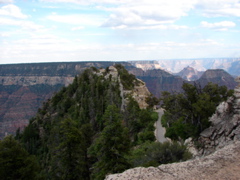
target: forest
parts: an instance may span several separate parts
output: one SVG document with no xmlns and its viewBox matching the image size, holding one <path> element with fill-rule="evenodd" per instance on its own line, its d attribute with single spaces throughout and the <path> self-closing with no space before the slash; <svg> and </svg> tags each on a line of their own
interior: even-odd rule
<svg viewBox="0 0 240 180">
<path fill-rule="evenodd" d="M 115 78 L 109 73 L 110 69 L 101 70 L 94 68 L 87 69 L 80 75 L 76 76 L 72 84 L 63 88 L 58 92 L 42 106 L 34 117 L 30 119 L 29 124 L 22 132 L 19 128 L 15 136 L 8 136 L 0 141 L 0 179 L 61 179 L 65 180 L 94 179 L 99 180 L 104 179 L 106 175 L 116 173 L 122 172 L 127 169 L 141 166 L 146 167 L 175 162 L 183 161 L 191 158 L 191 155 L 181 141 L 189 137 L 197 138 L 200 132 L 211 125 L 208 119 L 214 112 L 217 105 L 228 97 L 233 93 L 225 88 L 213 84 L 209 84 L 203 88 L 187 83 L 183 84 L 184 93 L 174 94 L 163 92 L 162 98 L 158 99 L 152 96 L 147 99 L 149 106 L 142 110 L 131 94 L 125 97 L 127 104 L 122 110 L 122 98 L 120 85 L 125 90 L 130 91 L 140 83 L 138 79 L 127 71 L 121 64 L 115 65 L 119 78 Z M 162 143 L 156 142 L 154 131 L 155 129 L 154 124 L 158 118 L 158 114 L 153 110 L 153 106 L 160 103 L 165 110 L 165 114 L 162 120 L 163 127 L 166 127 L 166 136 L 174 141 Z"/>
</svg>

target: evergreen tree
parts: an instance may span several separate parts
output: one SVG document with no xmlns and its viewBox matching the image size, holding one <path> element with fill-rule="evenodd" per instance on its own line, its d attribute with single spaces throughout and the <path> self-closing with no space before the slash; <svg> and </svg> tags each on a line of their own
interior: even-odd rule
<svg viewBox="0 0 240 180">
<path fill-rule="evenodd" d="M 38 165 L 35 156 L 31 155 L 21 146 L 19 142 L 15 140 L 12 136 L 8 136 L 1 140 L 0 143 L 0 179 L 5 180 L 21 180 L 38 179 L 39 166 Z"/>
<path fill-rule="evenodd" d="M 52 178 L 57 179 L 74 180 L 85 179 L 89 179 L 89 177 L 88 166 L 86 165 L 85 156 L 86 147 L 84 147 L 84 141 L 82 133 L 78 128 L 76 122 L 71 119 L 66 118 L 62 122 L 60 128 L 60 141 L 59 145 L 56 149 L 52 161 Z"/>
<path fill-rule="evenodd" d="M 210 126 L 209 118 L 214 112 L 217 106 L 221 102 L 225 100 L 234 93 L 232 90 L 229 90 L 224 86 L 219 87 L 218 85 L 210 83 L 203 88 L 195 84 L 194 85 L 186 83 L 184 83 L 182 87 L 184 92 L 180 94 L 171 94 L 168 92 L 163 92 L 162 101 L 163 102 L 162 107 L 166 110 L 162 119 L 162 123 L 165 128 L 166 126 L 166 132 L 165 136 L 169 137 L 175 140 L 179 138 L 185 139 L 189 137 L 198 137 L 202 131 Z"/>
<path fill-rule="evenodd" d="M 96 156 L 97 160 L 93 167 L 94 167 L 93 178 L 96 179 L 104 179 L 105 175 L 109 173 L 117 173 L 121 172 L 129 167 L 129 164 L 125 156 L 128 152 L 130 147 L 130 141 L 128 135 L 128 129 L 123 127 L 121 119 L 122 118 L 118 108 L 114 105 L 109 105 L 106 110 L 104 114 L 103 119 L 105 122 L 105 126 L 103 130 L 99 136 L 91 147 L 90 152 L 91 154 Z"/>
</svg>

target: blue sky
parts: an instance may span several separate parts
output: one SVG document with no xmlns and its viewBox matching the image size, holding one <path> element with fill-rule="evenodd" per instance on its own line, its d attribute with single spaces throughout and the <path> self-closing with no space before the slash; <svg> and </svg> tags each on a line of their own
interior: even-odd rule
<svg viewBox="0 0 240 180">
<path fill-rule="evenodd" d="M 39 62 L 76 61 L 104 61 L 137 60 L 178 59 L 203 58 L 240 57 L 240 0 L 28 0 L 0 0 L 0 64 Z"/>
</svg>

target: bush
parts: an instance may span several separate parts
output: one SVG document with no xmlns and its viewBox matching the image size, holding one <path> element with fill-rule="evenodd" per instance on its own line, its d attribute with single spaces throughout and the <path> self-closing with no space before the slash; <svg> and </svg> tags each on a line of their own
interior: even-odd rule
<svg viewBox="0 0 240 180">
<path fill-rule="evenodd" d="M 173 143 L 167 142 L 163 143 L 157 142 L 149 143 L 151 142 L 147 142 L 133 150 L 131 156 L 129 157 L 129 161 L 130 161 L 133 167 L 144 166 L 142 167 L 156 166 L 154 167 L 164 164 L 176 162 L 184 161 L 191 158 L 192 157 L 191 153 L 187 151 L 186 146 L 182 145 L 177 142 L 171 142 Z"/>
</svg>

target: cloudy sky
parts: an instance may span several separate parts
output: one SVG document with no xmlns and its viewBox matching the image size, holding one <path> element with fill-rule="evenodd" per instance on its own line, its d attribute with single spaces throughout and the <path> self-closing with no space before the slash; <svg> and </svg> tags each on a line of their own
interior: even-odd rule
<svg viewBox="0 0 240 180">
<path fill-rule="evenodd" d="M 199 58 L 232 57 L 240 57 L 240 0 L 0 0 L 0 64 L 35 62 L 76 61 L 97 61 L 110 60 L 114 61 L 123 60 L 147 60 L 170 59 Z"/>
</svg>

